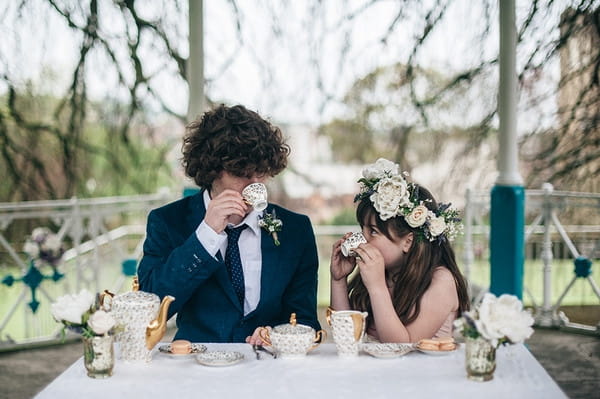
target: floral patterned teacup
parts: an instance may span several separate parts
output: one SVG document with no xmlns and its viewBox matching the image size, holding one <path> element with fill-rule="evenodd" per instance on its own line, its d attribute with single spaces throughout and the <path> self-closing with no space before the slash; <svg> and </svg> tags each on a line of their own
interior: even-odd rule
<svg viewBox="0 0 600 399">
<path fill-rule="evenodd" d="M 357 256 L 356 252 L 354 251 L 359 245 L 367 242 L 365 238 L 361 232 L 353 232 L 341 245 L 341 250 L 342 254 L 346 257 Z"/>
<path fill-rule="evenodd" d="M 262 183 L 252 183 L 244 188 L 242 192 L 243 197 L 245 202 L 252 206 L 255 210 L 259 212 L 263 210 L 267 207 L 268 203 L 268 195 L 266 186 Z"/>
</svg>

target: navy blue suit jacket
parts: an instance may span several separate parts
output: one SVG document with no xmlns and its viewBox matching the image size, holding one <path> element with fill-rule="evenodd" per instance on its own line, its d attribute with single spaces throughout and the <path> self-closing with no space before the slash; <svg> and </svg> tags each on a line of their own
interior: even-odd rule
<svg viewBox="0 0 600 399">
<path fill-rule="evenodd" d="M 280 246 L 276 246 L 271 236 L 261 228 L 261 240 L 262 262 L 260 299 L 256 309 L 245 316 L 235 293 L 223 261 L 209 255 L 196 237 L 195 230 L 204 218 L 206 212 L 202 192 L 151 211 L 148 217 L 147 234 L 143 249 L 144 253 L 138 269 L 138 274 L 141 290 L 157 294 L 161 299 L 168 294 L 176 298 L 169 308 L 169 318 L 177 312 L 177 328 L 176 339 L 185 339 L 195 342 L 243 342 L 258 326 L 286 324 L 292 312 L 296 313 L 298 322 L 320 329 L 316 310 L 318 259 L 314 233 L 309 218 L 272 204 L 265 210 L 270 213 L 274 208 L 278 218 L 282 220 L 282 229 L 278 234 Z"/>
</svg>

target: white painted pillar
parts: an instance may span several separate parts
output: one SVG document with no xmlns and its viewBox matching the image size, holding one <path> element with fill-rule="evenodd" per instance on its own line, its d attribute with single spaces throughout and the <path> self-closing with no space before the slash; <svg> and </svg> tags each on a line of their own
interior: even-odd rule
<svg viewBox="0 0 600 399">
<path fill-rule="evenodd" d="M 203 0 L 189 0 L 189 54 L 187 66 L 187 74 L 189 93 L 187 116 L 188 123 L 194 120 L 204 112 L 204 63 L 203 40 Z"/>
<path fill-rule="evenodd" d="M 500 10 L 500 40 L 499 73 L 498 109 L 499 117 L 499 151 L 498 166 L 499 174 L 495 185 L 510 186 L 522 185 L 523 181 L 518 169 L 518 146 L 516 112 L 518 98 L 517 93 L 516 58 L 516 41 L 517 37 L 515 9 L 515 0 L 500 0 L 499 4 Z"/>
</svg>

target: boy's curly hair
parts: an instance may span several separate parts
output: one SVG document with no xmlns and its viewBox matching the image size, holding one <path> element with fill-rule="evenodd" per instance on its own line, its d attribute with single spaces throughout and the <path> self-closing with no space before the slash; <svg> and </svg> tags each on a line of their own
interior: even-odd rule
<svg viewBox="0 0 600 399">
<path fill-rule="evenodd" d="M 287 158 L 290 152 L 289 146 L 285 143 L 281 130 L 263 118 L 257 113 L 239 105 L 229 107 L 223 104 L 207 112 L 199 119 L 189 124 L 186 128 L 182 150 L 183 155 L 182 162 L 186 175 L 192 178 L 198 186 L 208 189 L 223 170 L 239 177 L 250 177 L 254 175 L 274 176 L 281 172 L 287 165 Z"/>
</svg>

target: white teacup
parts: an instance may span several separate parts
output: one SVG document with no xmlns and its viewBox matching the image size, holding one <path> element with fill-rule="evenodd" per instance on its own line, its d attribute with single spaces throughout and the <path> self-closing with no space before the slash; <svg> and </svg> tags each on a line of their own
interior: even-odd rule
<svg viewBox="0 0 600 399">
<path fill-rule="evenodd" d="M 338 355 L 344 357 L 353 357 L 358 356 L 365 331 L 367 312 L 363 312 L 350 310 L 342 311 L 335 311 L 331 308 L 327 308 L 326 315 L 327 322 L 331 326 L 333 338 L 335 343 Z"/>
<path fill-rule="evenodd" d="M 255 210 L 260 212 L 266 208 L 268 204 L 268 195 L 266 186 L 262 183 L 253 183 L 243 188 L 242 195 L 246 203 L 252 206 Z"/>
<path fill-rule="evenodd" d="M 286 358 L 293 358 L 304 357 L 310 351 L 316 348 L 322 342 L 324 331 L 320 330 L 317 332 L 310 326 L 299 324 L 295 324 L 295 315 L 292 324 L 284 324 L 273 327 L 270 332 L 268 328 L 262 327 L 259 331 L 259 336 L 264 341 L 266 346 L 272 346 L 279 357 Z"/>
<path fill-rule="evenodd" d="M 361 232 L 353 232 L 341 245 L 341 250 L 342 254 L 346 257 L 357 256 L 356 252 L 354 251 L 359 245 L 367 242 L 364 236 Z"/>
</svg>

